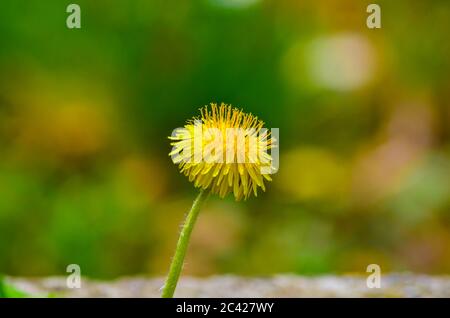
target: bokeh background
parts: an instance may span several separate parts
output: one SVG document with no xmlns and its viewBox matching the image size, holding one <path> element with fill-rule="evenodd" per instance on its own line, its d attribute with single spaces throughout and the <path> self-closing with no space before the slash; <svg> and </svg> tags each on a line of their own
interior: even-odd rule
<svg viewBox="0 0 450 318">
<path fill-rule="evenodd" d="M 382 8 L 382 29 L 371 30 L 366 27 L 368 1 L 354 0 L 201 0 L 67 1 L 5 0 L 0 2 L 0 272 L 10 275 L 64 275 L 68 264 L 79 264 L 83 275 L 106 279 L 126 275 L 165 275 L 179 234 L 179 226 L 197 191 L 170 161 L 168 135 L 209 102 L 227 102 L 260 116 L 270 127 L 280 127 L 280 169 L 265 194 L 242 203 L 213 197 L 203 210 L 193 235 L 184 273 L 201 276 L 214 274 L 267 275 L 277 273 L 319 274 L 365 272 L 367 264 L 378 263 L 384 271 L 408 271 L 439 274 L 450 273 L 450 150 L 449 146 L 450 52 L 450 1 L 376 1 Z M 82 29 L 66 29 L 66 6 L 73 1 L 81 6 Z"/>
</svg>

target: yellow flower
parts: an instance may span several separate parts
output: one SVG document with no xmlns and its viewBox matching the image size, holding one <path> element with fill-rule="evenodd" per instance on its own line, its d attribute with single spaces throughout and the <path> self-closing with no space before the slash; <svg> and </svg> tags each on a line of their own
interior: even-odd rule
<svg viewBox="0 0 450 318">
<path fill-rule="evenodd" d="M 267 151 L 273 147 L 275 141 L 268 130 L 263 128 L 264 123 L 255 116 L 223 103 L 219 106 L 212 102 L 209 109 L 207 105 L 200 110 L 201 114 L 200 118 L 195 117 L 187 122 L 183 128 L 176 129 L 169 139 L 173 140 L 171 144 L 173 148 L 170 154 L 175 164 L 179 164 L 180 172 L 187 176 L 194 186 L 203 189 L 208 189 L 222 197 L 232 192 L 236 200 L 247 199 L 253 191 L 255 197 L 259 186 L 265 191 L 264 179 L 271 182 L 270 174 L 274 171 L 272 164 L 272 157 Z"/>
</svg>

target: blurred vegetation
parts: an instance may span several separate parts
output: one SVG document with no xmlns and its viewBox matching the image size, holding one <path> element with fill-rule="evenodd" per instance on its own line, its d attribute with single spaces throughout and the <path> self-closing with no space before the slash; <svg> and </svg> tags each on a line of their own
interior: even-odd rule
<svg viewBox="0 0 450 318">
<path fill-rule="evenodd" d="M 365 26 L 367 1 L 353 0 L 302 1 L 292 0 L 200 0 L 196 1 L 134 0 L 61 1 L 7 0 L 0 2 L 0 271 L 9 275 L 65 275 L 66 265 L 79 263 L 83 275 L 104 278 L 138 274 L 165 275 L 174 248 L 183 215 L 191 205 L 195 190 L 170 161 L 167 136 L 208 102 L 227 102 L 258 115 L 271 127 L 280 127 L 280 170 L 266 193 L 242 203 L 212 197 L 202 213 L 194 233 L 184 273 L 204 276 L 219 273 L 262 275 L 285 272 L 306 274 L 364 272 L 368 264 L 377 263 L 384 270 L 450 273 L 450 150 L 449 145 L 450 55 L 450 1 L 378 1 L 382 8 L 382 29 L 370 30 Z M 67 4 L 74 2 L 81 6 L 83 28 L 72 31 L 65 26 Z"/>
<path fill-rule="evenodd" d="M 0 298 L 27 298 L 32 296 L 18 289 L 12 285 L 6 282 L 5 282 L 4 278 L 0 276 Z"/>
</svg>

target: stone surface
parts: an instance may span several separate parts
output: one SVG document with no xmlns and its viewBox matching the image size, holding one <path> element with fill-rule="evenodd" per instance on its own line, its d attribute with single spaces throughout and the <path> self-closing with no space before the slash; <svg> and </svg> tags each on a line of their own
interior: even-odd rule
<svg viewBox="0 0 450 318">
<path fill-rule="evenodd" d="M 181 279 L 176 292 L 176 297 L 450 297 L 450 276 L 434 276 L 407 274 L 391 274 L 382 276 L 380 289 L 369 289 L 366 284 L 366 276 L 328 276 L 306 277 L 291 275 L 281 275 L 265 278 L 246 278 L 234 276 L 214 276 L 207 278 L 197 278 L 185 277 Z M 56 297 L 159 297 L 160 289 L 163 284 L 163 278 L 147 278 L 139 277 L 123 278 L 112 281 L 99 281 L 83 279 L 81 289 L 67 289 L 65 278 L 57 277 L 31 279 L 27 278 L 11 278 L 7 280 L 24 291 L 38 295 L 43 295 L 50 293 Z"/>
</svg>

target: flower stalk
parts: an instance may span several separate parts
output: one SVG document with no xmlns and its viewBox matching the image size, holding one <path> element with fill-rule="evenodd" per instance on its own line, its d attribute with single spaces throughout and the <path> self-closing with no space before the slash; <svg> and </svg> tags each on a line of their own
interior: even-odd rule
<svg viewBox="0 0 450 318">
<path fill-rule="evenodd" d="M 163 288 L 161 298 L 172 298 L 174 294 L 179 278 L 184 262 L 184 260 L 189 243 L 190 237 L 201 207 L 206 200 L 210 192 L 202 189 L 201 189 L 198 195 L 194 201 L 191 209 L 187 215 L 178 240 L 175 253 L 170 266 L 168 275 L 165 284 Z"/>
</svg>

